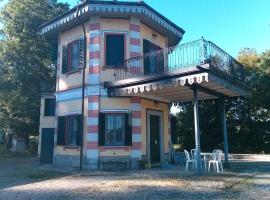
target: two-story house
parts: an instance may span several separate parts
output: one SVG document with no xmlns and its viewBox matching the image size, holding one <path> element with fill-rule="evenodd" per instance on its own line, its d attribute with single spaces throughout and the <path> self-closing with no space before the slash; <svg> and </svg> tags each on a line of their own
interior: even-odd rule
<svg viewBox="0 0 270 200">
<path fill-rule="evenodd" d="M 42 26 L 41 31 L 48 39 L 58 39 L 58 56 L 56 89 L 55 94 L 42 97 L 39 153 L 43 162 L 67 166 L 79 166 L 81 147 L 84 167 L 93 169 L 114 167 L 116 163 L 120 165 L 124 164 L 133 169 L 138 168 L 143 161 L 149 166 L 167 163 L 169 159 L 169 145 L 171 140 L 170 119 L 170 104 L 179 102 L 194 101 L 197 112 L 199 100 L 239 96 L 247 94 L 244 85 L 240 83 L 241 73 L 239 64 L 231 57 L 212 43 L 202 39 L 187 44 L 179 45 L 184 34 L 184 30 L 142 1 L 97 1 L 89 0 L 70 10 Z M 199 123 L 197 119 L 195 126 L 198 135 Z M 50 108 L 55 108 L 55 113 L 48 110 Z M 82 98 L 82 87 L 84 87 L 84 98 Z M 82 26 L 82 22 L 85 28 L 86 38 Z M 87 67 L 83 71 L 85 61 Z M 84 111 L 82 111 L 82 101 L 84 105 Z M 199 148 L 198 140 L 195 147 Z M 85 80 L 83 84 L 83 75 Z"/>
</svg>

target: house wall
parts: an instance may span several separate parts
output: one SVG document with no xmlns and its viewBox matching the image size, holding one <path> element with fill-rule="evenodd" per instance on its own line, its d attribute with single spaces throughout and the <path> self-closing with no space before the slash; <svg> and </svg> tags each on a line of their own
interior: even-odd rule
<svg viewBox="0 0 270 200">
<path fill-rule="evenodd" d="M 144 155 L 148 154 L 146 152 L 147 146 L 146 148 L 147 140 L 147 118 L 146 120 L 147 114 L 147 110 L 152 110 L 159 111 L 163 113 L 163 137 L 164 141 L 163 148 L 163 152 L 166 154 L 168 154 L 169 150 L 169 146 L 170 136 L 168 131 L 169 129 L 169 125 L 168 118 L 170 111 L 169 107 L 167 103 L 157 102 L 151 101 L 153 100 L 142 99 L 141 103 L 142 105 L 142 128 L 143 126 L 142 132 L 143 138 L 142 147 L 143 151 L 142 154 Z"/>
<path fill-rule="evenodd" d="M 83 37 L 83 32 L 81 27 L 79 26 L 78 26 L 64 32 L 59 35 L 58 54 L 57 76 L 57 84 L 56 91 L 61 91 L 68 90 L 74 88 L 80 87 L 82 84 L 82 70 L 77 70 L 77 71 L 65 74 L 62 74 L 62 57 L 63 51 L 62 53 L 63 46 L 81 37 Z M 86 28 L 87 27 L 89 26 L 89 22 L 85 23 Z M 87 62 L 88 64 L 89 53 L 87 53 Z M 88 68 L 86 68 L 86 74 L 88 74 Z"/>
<path fill-rule="evenodd" d="M 57 115 L 59 116 L 63 116 L 75 114 L 80 114 L 81 112 L 81 99 L 77 99 L 79 100 L 66 101 L 68 102 L 62 102 L 58 103 L 58 108 Z M 80 154 L 80 148 L 72 148 L 60 146 L 56 146 L 56 148 L 55 155 L 58 156 L 70 155 L 75 156 L 79 156 Z M 84 119 L 84 138 L 88 137 L 87 136 L 87 124 L 88 108 L 89 107 L 85 106 L 85 109 L 84 114 L 85 112 Z M 84 155 L 86 154 L 86 150 L 87 142 L 88 141 L 84 140 L 84 149 L 83 153 Z M 88 101 L 87 97 L 86 99 L 85 97 L 85 105 L 87 105 Z"/>
<path fill-rule="evenodd" d="M 107 81 L 111 81 L 115 80 L 114 74 L 120 72 L 118 71 L 123 71 L 126 69 L 111 69 L 106 66 L 105 65 L 105 46 L 104 37 L 106 33 L 120 33 L 125 34 L 126 38 L 125 45 L 126 49 L 125 54 L 125 58 L 128 59 L 134 57 L 131 52 L 132 51 L 131 42 L 132 37 L 130 24 L 136 24 L 129 19 L 114 19 L 102 18 L 100 19 L 101 29 L 101 40 L 100 44 L 101 44 L 100 50 L 101 54 L 101 64 L 102 68 L 101 75 L 101 82 Z M 143 53 L 143 41 L 144 39 L 148 40 L 153 43 L 162 48 L 166 48 L 168 39 L 151 28 L 140 22 L 137 22 L 139 27 L 140 27 L 140 43 L 139 47 L 140 51 L 138 55 L 142 55 Z M 154 33 L 158 34 L 157 35 L 156 39 L 155 37 L 154 39 L 152 35 Z"/>
<path fill-rule="evenodd" d="M 38 157 L 40 156 L 41 146 L 41 139 L 42 129 L 45 128 L 55 128 L 55 123 L 56 119 L 55 116 L 44 116 L 44 112 L 45 100 L 47 98 L 55 98 L 54 95 L 43 95 L 41 98 L 40 115 L 39 131 L 38 144 Z"/>
<path fill-rule="evenodd" d="M 153 29 L 142 23 L 141 24 L 141 41 L 142 43 L 143 39 L 149 40 L 151 42 L 162 48 L 164 48 L 168 47 L 168 38 L 162 35 Z M 153 37 L 153 33 L 156 33 L 157 36 L 155 37 Z M 143 46 L 141 49 L 141 52 L 143 52 Z"/>
<path fill-rule="evenodd" d="M 157 102 L 150 100 L 139 98 L 141 106 L 141 153 L 142 157 L 146 157 L 147 155 L 147 110 L 153 110 L 162 112 L 163 116 L 163 144 L 164 162 L 168 162 L 169 145 L 170 137 L 169 126 L 169 122 L 168 117 L 170 112 L 169 107 L 167 103 Z M 101 99 L 101 110 L 128 110 L 130 114 L 132 111 L 131 106 L 132 108 L 132 102 L 130 98 L 109 98 L 105 97 Z M 130 157 L 132 160 L 132 147 L 101 147 L 100 155 L 101 159 L 111 157 Z"/>
<path fill-rule="evenodd" d="M 84 146 L 83 153 L 85 166 L 95 170 L 102 160 L 111 159 L 112 157 L 120 159 L 126 159 L 134 162 L 130 164 L 135 168 L 137 161 L 146 155 L 147 148 L 146 136 L 147 132 L 146 121 L 146 109 L 153 109 L 162 111 L 164 115 L 164 153 L 168 153 L 168 122 L 167 118 L 169 111 L 167 103 L 160 103 L 156 104 L 150 100 L 139 99 L 141 118 L 132 120 L 141 123 L 141 128 L 133 135 L 136 140 L 131 147 L 99 147 L 97 142 L 98 132 L 98 124 L 93 124 L 94 121 L 98 121 L 96 113 L 102 110 L 111 109 L 119 110 L 124 109 L 133 112 L 132 107 L 134 103 L 130 97 L 122 98 L 109 98 L 106 92 L 103 88 L 104 81 L 111 81 L 115 79 L 114 74 L 118 71 L 124 69 L 110 69 L 105 66 L 105 61 L 104 34 L 107 32 L 120 32 L 126 34 L 126 59 L 143 54 L 143 39 L 146 39 L 163 48 L 167 47 L 168 38 L 156 32 L 152 29 L 141 23 L 139 19 L 135 18 L 127 19 L 117 19 L 99 18 L 98 16 L 92 18 L 85 23 L 87 34 L 87 40 L 86 87 L 85 109 L 84 124 Z M 57 105 L 56 116 L 64 116 L 73 113 L 81 113 L 81 96 L 80 91 L 82 76 L 82 71 L 80 70 L 72 73 L 64 74 L 61 73 L 62 59 L 62 47 L 77 38 L 83 36 L 82 27 L 76 27 L 60 34 L 59 38 L 56 93 L 57 99 Z M 54 163 L 58 165 L 64 165 L 79 166 L 79 148 L 71 148 L 60 146 L 56 146 L 56 135 L 55 138 Z M 139 36 L 139 42 L 134 45 L 133 41 Z M 57 129 L 57 123 L 51 121 L 52 126 Z M 156 38 L 151 35 L 154 33 L 158 34 Z"/>
</svg>

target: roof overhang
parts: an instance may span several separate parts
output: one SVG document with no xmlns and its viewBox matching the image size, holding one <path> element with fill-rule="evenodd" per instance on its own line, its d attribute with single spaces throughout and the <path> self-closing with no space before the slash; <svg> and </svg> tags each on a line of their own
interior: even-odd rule
<svg viewBox="0 0 270 200">
<path fill-rule="evenodd" d="M 223 76 L 221 76 L 213 71 L 203 69 L 199 67 L 192 67 L 183 71 L 178 71 L 178 73 L 173 73 L 169 74 L 158 77 L 152 76 L 145 77 L 139 80 L 133 79 L 135 80 L 129 79 L 127 85 L 122 81 L 113 82 L 105 84 L 105 87 L 107 87 L 111 96 L 138 96 L 170 103 L 179 102 L 193 101 L 193 91 L 196 87 L 198 91 L 198 100 L 206 100 L 220 98 L 226 98 L 242 96 L 248 95 L 247 88 L 242 85 L 241 84 Z"/>
<path fill-rule="evenodd" d="M 169 46 L 173 46 L 178 44 L 181 40 L 185 31 L 169 20 L 151 7 L 147 4 L 143 2 L 132 2 L 110 1 L 87 1 L 79 5 L 79 13 L 80 17 L 83 21 L 87 21 L 91 16 L 97 16 L 115 18 L 129 18 L 133 16 L 139 18 L 145 24 L 149 26 L 158 32 L 168 37 L 169 39 Z M 41 26 L 41 33 L 47 37 L 51 39 L 57 39 L 60 32 L 63 32 L 72 28 L 76 26 L 80 23 L 76 16 L 77 11 L 77 7 L 76 7 L 64 13 L 56 18 Z"/>
</svg>

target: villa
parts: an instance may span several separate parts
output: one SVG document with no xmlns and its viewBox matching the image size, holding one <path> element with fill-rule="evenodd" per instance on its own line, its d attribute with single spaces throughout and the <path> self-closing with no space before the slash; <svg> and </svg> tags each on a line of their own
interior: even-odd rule
<svg viewBox="0 0 270 200">
<path fill-rule="evenodd" d="M 243 68 L 236 60 L 212 42 L 201 39 L 188 43 L 180 44 L 185 31 L 143 1 L 108 1 L 88 0 L 41 26 L 41 33 L 49 39 L 58 41 L 58 50 L 56 91 L 52 94 L 43 94 L 41 101 L 39 152 L 41 163 L 65 166 L 78 167 L 82 161 L 83 168 L 92 169 L 118 168 L 137 169 L 141 167 L 142 163 L 150 167 L 164 164 L 169 162 L 169 154 L 171 139 L 170 118 L 170 107 L 181 102 L 194 102 L 194 120 L 196 144 L 196 148 L 200 153 L 200 141 L 198 112 L 198 105 L 200 100 L 220 99 L 223 106 L 223 127 L 225 160 L 228 161 L 228 151 L 226 121 L 223 99 L 247 95 L 247 90 Z"/>
</svg>

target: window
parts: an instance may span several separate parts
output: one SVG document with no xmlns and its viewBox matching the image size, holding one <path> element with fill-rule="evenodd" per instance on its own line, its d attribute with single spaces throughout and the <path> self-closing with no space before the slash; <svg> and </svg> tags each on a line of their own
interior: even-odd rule
<svg viewBox="0 0 270 200">
<path fill-rule="evenodd" d="M 80 146 L 81 144 L 81 124 L 82 116 L 80 115 L 73 115 L 71 116 L 62 116 L 58 117 L 58 126 L 57 145 L 62 146 Z"/>
<path fill-rule="evenodd" d="M 68 71 L 74 71 L 78 69 L 79 67 L 79 41 L 77 41 L 70 43 L 68 46 Z"/>
<path fill-rule="evenodd" d="M 70 43 L 66 46 L 63 46 L 62 57 L 62 73 L 65 74 L 65 73 L 75 71 L 82 67 L 83 67 L 84 55 L 84 39 L 80 39 Z"/>
<path fill-rule="evenodd" d="M 102 146 L 131 146 L 132 140 L 132 136 L 129 119 L 129 114 L 127 113 L 100 113 L 100 119 L 99 126 L 100 128 L 99 133 L 99 145 Z"/>
<path fill-rule="evenodd" d="M 67 117 L 67 144 L 65 145 L 70 146 L 78 146 L 77 143 L 77 137 L 80 133 L 79 126 L 79 121 L 77 116 L 71 116 Z"/>
<path fill-rule="evenodd" d="M 52 98 L 48 98 L 43 101 L 45 101 L 44 108 L 44 116 L 55 116 L 55 112 L 56 100 Z"/>
<path fill-rule="evenodd" d="M 106 48 L 106 65 L 108 66 L 119 67 L 124 66 L 125 54 L 125 38 L 124 34 L 106 34 L 105 40 L 106 45 L 105 50 Z"/>
<path fill-rule="evenodd" d="M 105 117 L 105 146 L 124 146 L 125 140 L 124 141 L 125 135 L 125 115 L 123 114 L 106 114 Z"/>
</svg>

